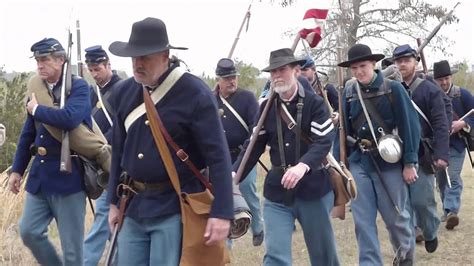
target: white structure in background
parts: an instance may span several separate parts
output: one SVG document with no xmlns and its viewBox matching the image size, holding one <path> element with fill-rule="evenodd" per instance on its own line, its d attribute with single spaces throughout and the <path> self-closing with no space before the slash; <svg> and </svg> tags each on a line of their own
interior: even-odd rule
<svg viewBox="0 0 474 266">
<path fill-rule="evenodd" d="M 4 125 L 2 124 L 0 124 L 0 145 L 1 147 L 4 143 L 6 138 L 6 129 Z"/>
</svg>

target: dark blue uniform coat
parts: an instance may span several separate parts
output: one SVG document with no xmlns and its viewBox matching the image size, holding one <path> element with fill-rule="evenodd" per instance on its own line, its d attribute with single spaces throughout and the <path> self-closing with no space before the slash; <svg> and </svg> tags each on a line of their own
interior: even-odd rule
<svg viewBox="0 0 474 266">
<path fill-rule="evenodd" d="M 231 153 L 232 163 L 236 160 L 240 152 L 240 149 L 244 143 L 250 136 L 252 128 L 256 121 L 258 114 L 258 104 L 254 95 L 252 92 L 238 88 L 235 93 L 226 99 L 226 100 L 241 117 L 249 129 L 250 133 L 248 132 L 230 110 L 223 103 L 220 97 L 217 93 L 216 97 L 218 104 L 221 113 L 221 119 L 230 151 Z"/>
<path fill-rule="evenodd" d="M 98 108 L 98 97 L 95 90 L 91 88 L 91 97 L 92 115 L 108 142 L 111 143 L 112 133 L 111 126 L 104 113 L 103 109 L 109 106 L 114 109 L 113 105 L 114 103 L 113 97 L 115 97 L 115 90 L 117 90 L 116 86 L 117 82 L 122 79 L 114 72 L 110 81 L 103 88 L 99 88 L 101 95 L 103 101 L 107 101 L 109 105 L 103 106 L 99 104 L 100 108 Z M 107 110 L 110 117 L 113 118 L 114 110 Z"/>
<path fill-rule="evenodd" d="M 211 210 L 211 217 L 233 219 L 233 208 L 231 178 L 231 161 L 227 145 L 218 113 L 215 97 L 203 81 L 188 73 L 185 73 L 156 105 L 157 110 L 165 127 L 175 142 L 189 155 L 189 159 L 200 169 L 209 166 L 210 180 L 213 185 L 215 198 Z M 148 119 L 145 114 L 132 123 L 127 133 L 123 123 L 129 113 L 143 102 L 143 96 L 142 85 L 136 82 L 133 77 L 123 81 L 116 95 L 125 95 L 125 90 L 127 97 L 116 97 L 116 115 L 114 120 L 112 146 L 112 161 L 109 190 L 115 192 L 122 171 L 126 171 L 133 179 L 141 182 L 154 183 L 170 180 L 156 146 L 149 126 L 144 122 Z M 170 187 L 164 191 L 149 190 L 133 196 L 129 204 L 126 215 L 135 219 L 156 217 L 180 213 L 179 200 L 174 189 Z M 174 150 L 170 147 L 171 152 L 180 180 L 189 179 L 193 181 L 182 182 L 182 190 L 186 192 L 195 192 L 202 191 L 203 187 L 199 180 L 193 176 L 191 171 L 175 154 Z M 118 199 L 115 193 L 108 193 L 109 202 L 116 203 Z M 172 67 L 158 79 L 160 84 L 172 71 Z"/>
<path fill-rule="evenodd" d="M 44 123 L 60 129 L 71 130 L 77 127 L 80 123 L 84 123 L 90 128 L 92 128 L 89 85 L 82 79 L 73 78 L 72 87 L 70 94 L 67 98 L 63 109 L 43 106 L 39 105 L 36 109 L 34 116 L 28 114 L 19 139 L 12 170 L 23 175 L 32 156 L 30 152 L 30 146 L 32 145 L 45 147 L 51 150 L 60 150 L 62 144 L 52 137 L 43 125 L 37 123 Z M 75 193 L 83 190 L 83 181 L 79 167 L 76 159 L 72 158 L 72 173 L 68 174 L 59 172 L 60 162 L 60 156 L 57 152 L 54 154 L 47 154 L 44 156 L 37 154 L 34 158 L 26 185 L 26 191 L 33 194 L 40 192 L 46 195 L 60 194 L 65 195 Z M 61 82 L 57 83 L 52 90 L 56 91 L 61 89 Z M 34 127 L 36 121 L 38 128 Z M 59 98 L 55 100 L 59 103 Z"/>
<path fill-rule="evenodd" d="M 296 158 L 295 149 L 296 138 L 294 133 L 288 129 L 284 121 L 282 121 L 283 138 L 285 158 L 288 165 L 296 165 L 299 161 L 306 164 L 312 169 L 306 173 L 297 186 L 295 196 L 298 198 L 307 200 L 320 198 L 328 193 L 331 189 L 329 178 L 327 171 L 321 168 L 322 163 L 330 149 L 334 135 L 334 127 L 323 99 L 315 94 L 311 87 L 299 84 L 297 97 L 285 105 L 296 122 L 298 97 L 303 97 L 303 105 L 301 130 L 313 140 L 312 145 L 307 145 L 300 138 L 301 152 L 300 150 L 301 158 Z M 282 203 L 286 189 L 281 185 L 282 173 L 275 166 L 281 166 L 277 133 L 276 119 L 278 119 L 275 112 L 275 104 L 273 104 L 269 111 L 263 127 L 259 133 L 255 146 L 249 158 L 242 176 L 245 177 L 254 166 L 268 144 L 270 147 L 270 159 L 272 164 L 272 168 L 265 179 L 264 188 L 264 197 L 272 201 Z M 242 159 L 245 149 L 234 164 L 234 171 L 237 171 Z M 262 104 L 262 111 L 268 100 L 266 99 Z M 245 150 L 250 141 L 246 141 Z"/>
<path fill-rule="evenodd" d="M 460 118 L 473 108 L 474 108 L 474 98 L 472 94 L 467 90 L 463 88 L 460 88 L 459 93 L 453 94 L 453 86 L 448 93 L 448 95 L 452 100 L 453 116 L 453 120 L 457 120 Z M 463 139 L 457 134 L 452 134 L 450 137 L 450 146 L 456 149 L 458 152 L 462 152 L 466 145 Z M 471 115 L 464 120 L 471 128 L 471 130 L 474 130 L 474 116 Z"/>
<path fill-rule="evenodd" d="M 444 99 L 445 95 L 441 88 L 440 88 L 431 81 L 425 79 L 420 84 L 412 93 L 410 89 L 412 99 L 426 116 L 430 122 L 433 129 L 432 131 L 426 121 L 420 116 L 419 116 L 422 132 L 422 137 L 433 139 L 433 160 L 441 159 L 448 162 L 449 156 L 449 139 L 450 125 L 447 117 L 446 106 Z M 422 146 L 421 144 L 419 154 L 423 155 Z"/>
</svg>

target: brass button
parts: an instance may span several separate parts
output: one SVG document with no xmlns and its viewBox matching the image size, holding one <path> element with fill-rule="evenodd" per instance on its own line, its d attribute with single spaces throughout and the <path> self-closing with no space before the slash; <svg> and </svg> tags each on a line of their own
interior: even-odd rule
<svg viewBox="0 0 474 266">
<path fill-rule="evenodd" d="M 146 123 L 144 124 L 148 126 L 150 122 L 148 121 L 150 120 L 146 120 L 145 122 Z"/>
<path fill-rule="evenodd" d="M 140 153 L 137 155 L 138 159 L 143 159 L 144 155 L 141 153 Z"/>
<path fill-rule="evenodd" d="M 41 147 L 41 146 L 37 148 L 37 153 L 42 156 L 45 156 L 47 153 L 47 151 L 45 147 Z"/>
</svg>

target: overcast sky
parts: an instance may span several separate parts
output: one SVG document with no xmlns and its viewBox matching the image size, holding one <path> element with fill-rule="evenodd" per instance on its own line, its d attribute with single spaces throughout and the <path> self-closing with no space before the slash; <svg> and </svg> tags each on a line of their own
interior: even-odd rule
<svg viewBox="0 0 474 266">
<path fill-rule="evenodd" d="M 0 4 L 0 66 L 4 66 L 6 71 L 35 71 L 35 62 L 31 57 L 30 46 L 45 37 L 56 37 L 65 47 L 67 26 L 71 25 L 75 37 L 75 21 L 79 18 L 81 25 L 81 39 L 82 50 L 92 45 L 101 44 L 108 52 L 108 46 L 114 41 L 128 41 L 132 24 L 149 16 L 162 19 L 167 25 L 170 43 L 175 46 L 184 46 L 190 49 L 186 51 L 175 50 L 171 53 L 176 54 L 185 61 L 193 72 L 199 75 L 204 71 L 213 77 L 217 61 L 228 54 L 251 0 L 208 0 L 204 1 L 192 0 L 133 0 L 102 0 L 90 1 L 80 0 L 42 1 L 2 0 Z M 270 51 L 284 47 L 290 47 L 293 42 L 282 34 L 301 25 L 303 14 L 308 9 L 335 6 L 335 0 L 297 0 L 296 4 L 283 8 L 277 4 L 270 4 L 270 0 L 256 1 L 252 4 L 250 24 L 247 32 L 243 31 L 233 56 L 260 69 L 266 67 Z M 454 57 L 448 59 L 453 62 L 465 59 L 474 65 L 474 5 L 472 1 L 462 0 L 455 13 L 460 19 L 459 24 L 443 26 L 438 34 L 448 35 L 456 42 L 451 49 Z M 116 57 L 109 53 L 114 69 L 124 70 L 131 76 L 131 59 Z M 429 67 L 435 62 L 445 58 L 441 55 L 430 52 L 429 46 L 426 50 Z M 449 9 L 453 7 L 456 1 L 427 0 L 427 2 L 440 4 Z M 383 47 L 377 47 L 368 40 L 364 42 L 370 45 L 375 52 L 381 52 Z M 73 62 L 77 52 L 73 47 Z M 397 0 L 390 0 L 386 2 L 394 4 Z"/>
</svg>

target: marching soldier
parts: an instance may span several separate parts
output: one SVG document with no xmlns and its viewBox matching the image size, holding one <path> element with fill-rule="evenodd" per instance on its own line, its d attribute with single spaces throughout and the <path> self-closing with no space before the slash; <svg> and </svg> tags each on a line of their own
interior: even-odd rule
<svg viewBox="0 0 474 266">
<path fill-rule="evenodd" d="M 233 217 L 231 162 L 222 126 L 219 119 L 216 100 L 204 82 L 191 74 L 182 71 L 175 62 L 169 60 L 169 49 L 187 49 L 170 45 L 165 24 L 160 19 L 148 18 L 133 24 L 129 42 L 113 42 L 108 49 L 114 55 L 132 58 L 134 77 L 124 81 L 116 93 L 122 95 L 123 90 L 127 90 L 127 97 L 116 98 L 116 119 L 114 120 L 112 144 L 113 150 L 111 176 L 108 187 L 109 191 L 116 191 L 122 175 L 128 175 L 131 180 L 131 190 L 134 194 L 129 203 L 118 239 L 118 265 L 179 265 L 182 239 L 180 204 L 155 143 L 143 106 L 143 88 L 147 89 L 153 99 L 164 126 L 178 146 L 187 153 L 188 157 L 200 170 L 209 167 L 210 179 L 214 189 L 214 199 L 204 238 L 207 245 L 215 245 L 226 239 L 229 233 L 230 221 Z M 179 176 L 182 191 L 191 193 L 203 191 L 203 186 L 184 162 L 172 151 L 173 160 Z M 119 210 L 116 205 L 118 199 L 116 193 L 108 193 L 108 201 L 110 202 L 109 223 L 111 227 L 118 221 Z"/>
<path fill-rule="evenodd" d="M 432 253 L 437 249 L 438 244 L 437 233 L 440 222 L 437 212 L 434 193 L 435 181 L 434 173 L 438 170 L 443 170 L 447 167 L 449 155 L 449 130 L 443 92 L 435 83 L 428 80 L 417 77 L 416 69 L 419 59 L 420 59 L 415 50 L 407 44 L 395 48 L 393 52 L 393 59 L 401 74 L 404 82 L 408 87 L 408 92 L 416 106 L 420 122 L 422 139 L 420 143 L 419 154 L 419 168 L 417 173 L 418 177 L 417 181 L 410 185 L 410 200 L 413 211 L 413 217 L 414 225 L 421 229 L 425 243 L 425 248 L 427 252 Z"/>
<path fill-rule="evenodd" d="M 121 79 L 112 69 L 108 55 L 99 44 L 85 49 L 85 53 L 86 62 L 89 72 L 96 82 L 96 86 L 91 86 L 92 90 L 91 97 L 92 115 L 94 119 L 110 145 L 112 133 L 111 127 L 113 123 L 112 119 L 115 112 L 112 106 L 113 102 L 113 93 L 116 89 Z M 108 218 L 109 206 L 106 201 L 107 197 L 107 191 L 106 189 L 96 201 L 95 210 L 95 217 L 94 222 L 90 231 L 84 242 L 84 265 L 98 265 L 105 247 L 105 245 L 110 236 L 110 232 L 108 224 Z"/>
<path fill-rule="evenodd" d="M 474 118 L 469 117 L 464 120 L 459 119 L 474 107 L 474 98 L 470 92 L 464 88 L 454 85 L 452 75 L 457 72 L 451 70 L 448 60 L 443 60 L 438 62 L 434 63 L 434 78 L 438 84 L 449 97 L 452 101 L 453 119 L 451 126 L 451 133 L 449 141 L 449 167 L 447 171 L 450 179 L 451 186 L 447 186 L 447 179 L 446 172 L 441 171 L 437 173 L 438 180 L 441 198 L 444 213 L 442 220 L 446 222 L 445 227 L 449 230 L 454 229 L 459 223 L 459 219 L 458 215 L 461 204 L 461 195 L 463 188 L 463 181 L 461 177 L 461 173 L 466 153 L 466 144 L 461 133 L 468 132 L 474 127 Z"/>
<path fill-rule="evenodd" d="M 262 70 L 270 73 L 271 86 L 278 95 L 272 104 L 251 154 L 242 176 L 246 176 L 255 165 L 259 157 L 265 150 L 266 145 L 270 145 L 270 159 L 272 163 L 272 168 L 265 178 L 264 191 L 265 198 L 263 211 L 265 228 L 265 254 L 262 265 L 291 265 L 291 242 L 295 218 L 301 225 L 312 265 L 339 265 L 334 236 L 329 215 L 334 199 L 327 171 L 322 167 L 322 163 L 330 149 L 334 134 L 334 127 L 322 98 L 318 96 L 309 88 L 303 87 L 297 78 L 300 73 L 300 66 L 304 61 L 295 58 L 291 49 L 285 48 L 270 52 L 270 65 Z M 234 164 L 234 171 L 240 166 L 245 149 Z M 292 121 L 291 125 L 286 123 L 283 117 Z M 309 144 L 303 141 L 303 134 L 307 137 Z M 266 98 L 262 105 L 270 104 Z"/>
<path fill-rule="evenodd" d="M 34 156 L 25 189 L 27 191 L 23 213 L 19 225 L 20 235 L 25 245 L 30 249 L 38 263 L 44 265 L 83 265 L 83 247 L 85 204 L 85 196 L 82 175 L 78 161 L 72 157 L 72 169 L 71 173 L 60 172 L 60 159 L 61 143 L 52 136 L 46 125 L 63 130 L 71 130 L 84 123 L 88 128 L 92 128 L 89 87 L 85 81 L 74 77 L 72 81 L 72 87 L 63 108 L 49 107 L 38 103 L 37 98 L 33 92 L 27 104 L 28 114 L 19 139 L 11 174 L 9 180 L 9 188 L 15 194 L 19 192 L 23 175 L 32 156 Z M 55 105 L 59 105 L 61 92 L 63 66 L 67 59 L 65 50 L 57 40 L 52 38 L 46 38 L 34 44 L 30 47 L 37 64 L 37 75 L 31 79 L 39 81 L 34 84 L 38 90 L 48 90 Z M 59 257 L 47 234 L 48 226 L 54 217 L 56 221 L 61 242 L 63 258 Z"/>
<path fill-rule="evenodd" d="M 217 63 L 216 74 L 218 78 L 218 85 L 215 92 L 222 123 L 230 151 L 232 162 L 236 160 L 246 139 L 250 137 L 250 130 L 255 123 L 258 113 L 258 104 L 255 97 L 251 92 L 238 87 L 238 78 L 239 74 L 233 61 L 227 58 L 223 58 Z M 257 192 L 256 184 L 257 172 L 256 167 L 254 167 L 244 181 L 238 186 L 251 211 L 252 217 L 251 227 L 253 235 L 253 246 L 259 246 L 262 244 L 264 236 L 263 224 L 260 207 L 260 201 Z"/>
<path fill-rule="evenodd" d="M 316 93 L 323 98 L 323 93 L 327 94 L 328 101 L 332 110 L 338 110 L 338 93 L 336 89 L 333 85 L 329 83 L 323 84 L 322 83 L 319 85 L 324 86 L 320 89 L 319 86 L 317 76 L 315 76 L 319 74 L 324 75 L 327 80 L 327 74 L 322 74 L 316 71 L 315 64 L 314 60 L 309 57 L 305 57 L 305 63 L 301 67 L 301 75 L 306 77 L 311 84 Z M 320 90 L 322 89 L 324 89 L 324 92 Z"/>
<path fill-rule="evenodd" d="M 347 61 L 341 62 L 337 66 L 349 68 L 356 80 L 347 84 L 343 94 L 343 118 L 345 122 L 347 139 L 352 145 L 347 152 L 350 170 L 356 182 L 358 191 L 356 199 L 352 201 L 351 208 L 355 225 L 355 231 L 359 249 L 359 265 L 383 265 L 383 261 L 378 237 L 376 221 L 377 211 L 380 213 L 390 234 L 390 239 L 395 255 L 393 265 L 412 265 L 414 258 L 414 229 L 411 224 L 408 188 L 407 184 L 414 183 L 417 177 L 415 165 L 418 160 L 417 152 L 420 137 L 419 133 L 420 129 L 418 119 L 413 115 L 414 109 L 402 85 L 398 82 L 385 79 L 380 71 L 375 69 L 376 62 L 384 58 L 384 54 L 373 54 L 369 46 L 362 44 L 356 44 L 349 49 Z M 339 157 L 338 139 L 336 139 L 335 158 Z M 382 137 L 392 145 L 384 144 Z M 394 134 L 394 129 L 398 130 L 398 138 Z M 394 139 L 401 138 L 402 144 Z"/>
</svg>

